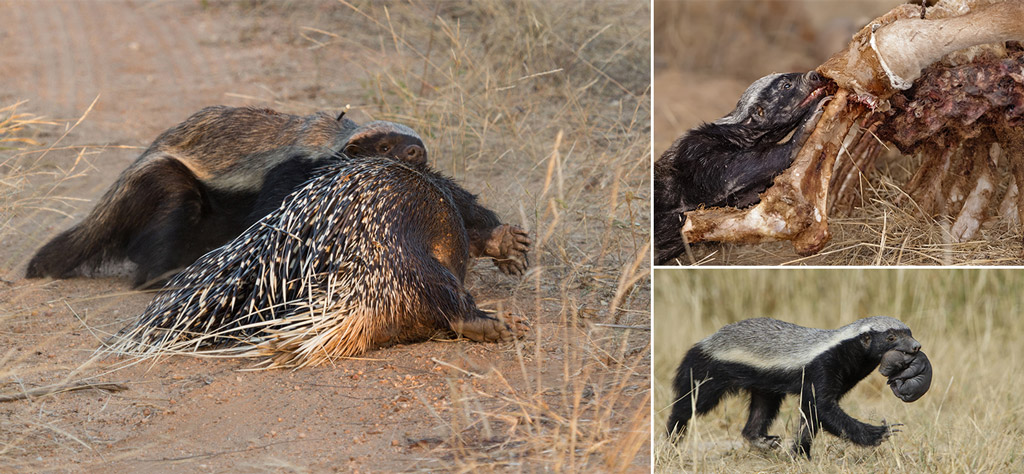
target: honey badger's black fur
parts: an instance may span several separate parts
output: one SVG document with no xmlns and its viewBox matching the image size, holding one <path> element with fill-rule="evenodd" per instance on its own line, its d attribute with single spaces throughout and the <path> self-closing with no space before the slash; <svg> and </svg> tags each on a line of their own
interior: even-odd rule
<svg viewBox="0 0 1024 474">
<path fill-rule="evenodd" d="M 685 250 L 680 232 L 685 218 L 684 213 L 700 207 L 745 207 L 759 202 L 758 195 L 771 185 L 774 178 L 790 165 L 796 153 L 806 140 L 820 116 L 820 105 L 826 81 L 813 71 L 806 73 L 773 74 L 757 80 L 744 92 L 732 113 L 714 122 L 703 124 L 676 140 L 654 164 L 654 212 L 656 264 L 664 264 Z M 785 143 L 778 143 L 797 128 L 792 138 Z"/>
<path fill-rule="evenodd" d="M 283 198 L 311 176 L 313 168 L 343 152 L 353 156 L 382 156 L 420 166 L 426 164 L 426 150 L 420 137 L 408 127 L 388 122 L 373 122 L 361 127 L 344 117 L 319 113 L 307 116 L 286 115 L 267 109 L 216 106 L 205 108 L 159 136 L 119 178 L 82 222 L 54 238 L 39 250 L 30 262 L 26 274 L 28 278 L 50 276 L 60 278 L 96 273 L 105 264 L 127 260 L 135 264 L 134 285 L 155 284 L 209 250 L 223 244 L 280 204 Z"/>
<path fill-rule="evenodd" d="M 892 433 L 891 425 L 869 425 L 852 418 L 841 409 L 838 402 L 850 390 L 878 366 L 887 352 L 898 351 L 912 356 L 919 353 L 920 345 L 912 336 L 910 329 L 900 321 L 890 317 L 874 317 L 862 319 L 836 330 L 813 329 L 767 318 L 749 319 L 728 325 L 691 347 L 678 368 L 673 384 L 675 396 L 668 422 L 668 434 L 684 433 L 695 408 L 698 416 L 710 412 L 725 395 L 744 391 L 750 394 L 749 418 L 741 433 L 752 445 L 762 448 L 778 447 L 778 437 L 768 435 L 767 430 L 777 415 L 783 398 L 788 394 L 800 395 L 801 402 L 801 428 L 793 451 L 810 457 L 811 440 L 820 427 L 833 434 L 861 445 L 877 446 Z M 898 371 L 905 362 L 899 357 L 901 366 L 881 368 L 883 373 Z M 918 358 L 924 364 L 928 364 L 926 358 Z M 926 370 L 930 380 L 930 363 Z"/>
</svg>

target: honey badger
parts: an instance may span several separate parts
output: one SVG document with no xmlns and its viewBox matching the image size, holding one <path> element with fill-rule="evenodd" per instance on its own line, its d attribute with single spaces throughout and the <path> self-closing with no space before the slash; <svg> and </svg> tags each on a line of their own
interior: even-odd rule
<svg viewBox="0 0 1024 474">
<path fill-rule="evenodd" d="M 155 284 L 206 252 L 230 240 L 268 212 L 276 208 L 289 193 L 310 177 L 314 168 L 341 153 L 357 156 L 381 156 L 423 167 L 428 159 L 422 140 L 412 129 L 399 124 L 377 121 L 361 126 L 346 118 L 322 113 L 305 116 L 289 115 L 262 108 L 213 106 L 203 109 L 176 126 L 162 133 L 122 174 L 83 221 L 45 244 L 30 261 L 25 275 L 30 278 L 49 276 L 59 278 L 102 273 L 105 266 L 127 260 L 135 265 L 134 284 L 140 286 Z"/>
<path fill-rule="evenodd" d="M 774 74 L 758 79 L 744 92 L 732 113 L 711 123 L 704 123 L 678 139 L 663 154 L 654 165 L 654 215 L 656 264 L 665 264 L 685 250 L 680 231 L 685 218 L 684 213 L 700 207 L 747 207 L 760 201 L 758 195 L 770 186 L 774 178 L 790 165 L 796 153 L 807 139 L 821 115 L 827 81 L 815 72 Z M 795 130 L 793 137 L 784 143 L 778 143 Z"/>
<path fill-rule="evenodd" d="M 877 367 L 882 374 L 888 376 L 893 392 L 904 401 L 915 401 L 929 389 L 931 377 L 931 366 L 908 327 L 896 318 L 877 316 L 862 319 L 834 330 L 808 328 L 769 318 L 748 319 L 728 325 L 694 345 L 687 353 L 677 370 L 673 384 L 675 396 L 668 422 L 668 434 L 684 433 L 695 408 L 698 416 L 710 412 L 726 394 L 744 391 L 750 394 L 749 418 L 741 434 L 754 446 L 765 450 L 779 446 L 779 437 L 766 434 L 786 394 L 800 395 L 801 425 L 793 450 L 810 458 L 811 440 L 820 427 L 831 433 L 860 445 L 877 446 L 894 432 L 892 424 L 869 425 L 852 418 L 842 410 L 838 403 L 845 394 Z"/>
</svg>

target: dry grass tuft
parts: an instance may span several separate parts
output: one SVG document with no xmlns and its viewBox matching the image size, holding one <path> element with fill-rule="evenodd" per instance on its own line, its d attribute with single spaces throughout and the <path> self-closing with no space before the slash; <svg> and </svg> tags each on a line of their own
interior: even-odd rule
<svg viewBox="0 0 1024 474">
<path fill-rule="evenodd" d="M 55 121 L 31 113 L 19 112 L 19 108 L 25 105 L 27 100 L 0 108 L 0 242 L 5 242 L 9 250 L 0 260 L 0 271 L 12 272 L 26 252 L 25 246 L 33 244 L 36 239 L 27 237 L 33 233 L 25 228 L 26 223 L 34 224 L 37 217 L 45 213 L 54 212 L 66 214 L 73 199 L 58 194 L 58 190 L 68 181 L 84 176 L 88 164 L 86 158 L 96 151 L 87 146 L 75 147 L 60 147 L 61 141 L 85 120 L 95 103 L 89 106 L 74 123 Z M 51 152 L 73 150 L 77 155 L 69 163 L 65 160 L 58 160 L 61 164 L 56 166 L 48 158 Z M 51 136 L 58 126 L 64 126 L 64 132 L 49 144 L 44 143 L 44 137 Z"/>
<path fill-rule="evenodd" d="M 784 270 L 710 270 L 655 272 L 654 394 L 654 466 L 667 471 L 734 472 L 870 472 L 901 470 L 912 472 L 1019 471 L 1024 434 L 1020 429 L 1024 397 L 1019 390 L 1024 374 L 1018 363 L 1024 356 L 1019 340 L 1024 332 L 1019 293 L 1024 284 L 1024 273 L 1007 270 Z M 664 433 L 674 371 L 691 345 L 726 324 L 751 317 L 774 317 L 810 327 L 834 328 L 872 314 L 895 316 L 909 325 L 934 365 L 934 376 L 929 393 L 915 403 L 903 403 L 892 395 L 881 375 L 873 373 L 848 394 L 842 405 L 853 417 L 876 425 L 883 419 L 904 423 L 903 431 L 877 448 L 863 448 L 824 433 L 815 438 L 812 461 L 790 459 L 783 451 L 763 454 L 746 447 L 740 434 L 747 412 L 744 396 L 731 397 L 710 414 L 697 419 L 686 436 L 677 446 L 666 442 Z M 786 446 L 792 441 L 800 416 L 793 397 L 789 397 L 770 433 L 783 436 Z"/>
<path fill-rule="evenodd" d="M 40 128 L 58 124 L 30 113 L 19 112 L 18 108 L 24 105 L 26 101 L 22 101 L 0 108 L 0 236 L 6 231 L 15 212 L 37 203 L 37 197 L 27 191 L 35 191 L 30 185 L 32 179 L 42 174 L 36 163 L 26 158 L 32 151 L 40 149 L 42 145 L 37 138 Z"/>
</svg>

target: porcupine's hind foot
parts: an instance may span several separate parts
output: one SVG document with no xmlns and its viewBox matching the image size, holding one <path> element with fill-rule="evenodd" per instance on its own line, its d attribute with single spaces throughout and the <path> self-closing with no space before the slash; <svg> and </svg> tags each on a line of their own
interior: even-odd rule
<svg viewBox="0 0 1024 474">
<path fill-rule="evenodd" d="M 526 319 L 518 316 L 505 315 L 501 318 L 492 316 L 479 310 L 475 310 L 476 315 L 464 320 L 452 322 L 451 327 L 457 334 L 477 342 L 506 342 L 525 335 L 530 330 Z"/>
<path fill-rule="evenodd" d="M 504 273 L 508 275 L 522 275 L 529 265 L 527 254 L 532 243 L 527 231 L 515 225 L 503 224 L 493 228 L 485 243 L 484 254 L 493 258 L 496 266 Z"/>
</svg>

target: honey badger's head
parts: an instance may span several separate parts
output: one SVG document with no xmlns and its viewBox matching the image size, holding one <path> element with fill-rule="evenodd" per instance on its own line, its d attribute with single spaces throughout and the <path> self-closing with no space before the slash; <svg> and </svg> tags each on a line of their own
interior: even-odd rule
<svg viewBox="0 0 1024 474">
<path fill-rule="evenodd" d="M 414 166 L 424 166 L 427 162 L 427 153 L 424 143 L 418 134 L 407 126 L 392 122 L 382 121 L 375 121 L 359 127 L 349 139 L 344 149 L 345 154 L 355 157 L 380 156 L 404 162 Z"/>
<path fill-rule="evenodd" d="M 825 95 L 825 88 L 829 81 L 813 71 L 805 73 L 773 74 L 760 78 L 748 87 L 739 100 L 735 109 L 728 115 L 714 122 L 715 125 L 727 126 L 733 130 L 739 145 L 752 146 L 760 144 L 774 144 L 780 141 L 807 118 Z"/>
<path fill-rule="evenodd" d="M 905 402 L 914 402 L 928 391 L 932 376 L 932 367 L 927 357 L 921 349 L 921 344 L 913 337 L 909 328 L 901 322 L 892 318 L 882 317 L 861 319 L 872 323 L 863 327 L 860 337 L 870 359 L 878 361 L 878 371 L 888 378 L 888 383 L 894 394 Z"/>
</svg>

